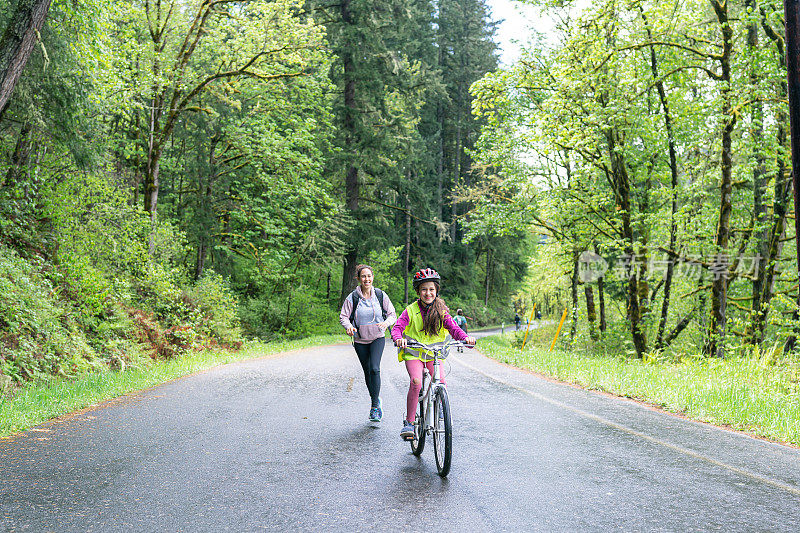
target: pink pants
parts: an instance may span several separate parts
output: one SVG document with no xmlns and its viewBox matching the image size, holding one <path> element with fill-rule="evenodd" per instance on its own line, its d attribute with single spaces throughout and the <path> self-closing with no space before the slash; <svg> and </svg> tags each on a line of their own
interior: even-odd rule
<svg viewBox="0 0 800 533">
<path fill-rule="evenodd" d="M 413 423 L 417 409 L 419 395 L 422 385 L 423 365 L 427 368 L 431 376 L 433 376 L 433 360 L 425 363 L 419 360 L 406 360 L 405 363 L 407 371 L 410 377 L 410 385 L 407 397 L 407 415 L 406 420 Z M 443 374 L 440 382 L 446 384 Z"/>
</svg>

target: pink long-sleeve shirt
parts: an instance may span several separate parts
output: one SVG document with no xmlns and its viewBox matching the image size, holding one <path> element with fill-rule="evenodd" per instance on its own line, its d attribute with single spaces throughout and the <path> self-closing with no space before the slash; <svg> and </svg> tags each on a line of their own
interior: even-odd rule
<svg viewBox="0 0 800 533">
<path fill-rule="evenodd" d="M 395 342 L 402 338 L 404 330 L 410 324 L 410 318 L 406 309 L 403 311 L 391 330 L 391 337 Z M 450 315 L 446 312 L 443 324 L 453 338 L 458 341 L 465 341 L 468 337 L 466 333 L 458 326 Z M 423 318 L 427 315 L 427 311 L 424 307 L 420 306 L 421 313 Z M 420 305 L 417 301 L 414 305 Z"/>
</svg>

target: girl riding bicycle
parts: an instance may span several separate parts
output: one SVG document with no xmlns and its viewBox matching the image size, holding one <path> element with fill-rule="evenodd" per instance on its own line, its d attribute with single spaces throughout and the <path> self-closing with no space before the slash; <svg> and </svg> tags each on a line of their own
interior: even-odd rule
<svg viewBox="0 0 800 533">
<path fill-rule="evenodd" d="M 475 339 L 461 330 L 450 315 L 444 302 L 439 296 L 440 282 L 441 278 L 435 270 L 427 268 L 414 273 L 413 287 L 420 297 L 404 310 L 392 329 L 391 334 L 393 340 L 398 348 L 398 360 L 404 361 L 410 378 L 410 384 L 407 396 L 407 411 L 400 437 L 407 440 L 414 437 L 413 423 L 416 415 L 418 399 L 422 384 L 423 367 L 427 367 L 429 372 L 433 373 L 433 362 L 431 354 L 423 350 L 415 350 L 407 348 L 407 338 L 426 344 L 440 343 L 445 341 L 448 331 L 453 339 L 475 345 Z"/>
</svg>

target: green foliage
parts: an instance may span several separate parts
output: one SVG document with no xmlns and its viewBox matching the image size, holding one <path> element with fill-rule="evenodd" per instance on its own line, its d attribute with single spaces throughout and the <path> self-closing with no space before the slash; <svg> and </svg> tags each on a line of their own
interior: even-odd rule
<svg viewBox="0 0 800 533">
<path fill-rule="evenodd" d="M 589 314 L 584 283 L 572 273 L 582 251 L 595 251 L 609 263 L 603 288 L 608 326 L 599 345 L 610 351 L 648 356 L 654 353 L 700 353 L 720 334 L 712 323 L 721 308 L 727 327 L 722 343 L 730 355 L 745 355 L 753 344 L 783 343 L 797 326 L 790 317 L 796 293 L 794 261 L 787 247 L 769 245 L 795 238 L 784 213 L 792 211 L 787 184 L 788 117 L 786 108 L 781 5 L 767 2 L 752 10 L 741 4 L 718 3 L 730 21 L 722 24 L 708 2 L 641 2 L 629 5 L 611 1 L 586 4 L 539 2 L 568 24 L 557 25 L 552 39 L 537 41 L 518 64 L 488 75 L 472 86 L 475 111 L 485 122 L 475 153 L 492 177 L 469 192 L 476 205 L 467 225 L 469 240 L 522 226 L 547 237 L 538 243 L 529 277 L 515 298 L 519 304 L 539 303 L 557 317 L 566 306 L 572 310 L 566 343 L 585 350 L 597 345 L 586 325 Z M 742 274 L 731 261 L 727 283 L 714 285 L 711 268 L 719 253 L 734 259 L 760 256 L 762 265 Z M 732 30 L 731 55 L 723 57 L 723 33 L 729 25 Z M 719 186 L 729 169 L 733 185 L 730 194 Z M 730 140 L 730 168 L 723 155 L 725 139 Z M 633 257 L 638 268 L 626 272 L 623 262 Z M 677 266 L 668 282 L 664 272 L 669 261 Z M 592 281 L 596 312 L 601 289 Z M 774 276 L 763 267 L 767 256 L 775 267 Z M 730 201 L 730 220 L 721 218 Z M 727 294 L 716 301 L 723 284 Z M 730 67 L 730 80 L 721 75 Z M 694 260 L 695 272 L 686 267 Z"/>
<path fill-rule="evenodd" d="M 90 366 L 97 355 L 87 342 L 68 313 L 57 300 L 57 291 L 46 277 L 32 265 L 4 246 L 0 245 L 0 373 L 9 376 L 17 382 L 39 378 L 52 374 L 71 375 Z"/>
<path fill-rule="evenodd" d="M 188 292 L 189 297 L 200 312 L 202 329 L 202 333 L 223 343 L 230 344 L 241 340 L 241 333 L 239 329 L 238 300 L 222 277 L 213 273 L 208 273 L 198 280 Z"/>
<path fill-rule="evenodd" d="M 121 280 L 128 276 L 141 274 L 147 270 L 147 249 L 143 241 L 149 226 L 147 218 L 128 204 L 128 197 L 111 175 L 80 173 L 67 179 L 58 175 L 47 181 L 42 191 L 42 215 L 48 219 L 50 232 L 57 243 L 53 259 L 59 266 L 58 281 L 71 287 L 73 292 L 70 296 L 82 307 L 85 314 L 95 316 L 102 314 L 115 291 L 123 289 Z"/>
<path fill-rule="evenodd" d="M 320 291 L 314 290 L 313 279 L 295 278 L 291 291 L 276 294 L 269 298 L 260 297 L 247 299 L 241 302 L 240 311 L 242 326 L 247 335 L 267 340 L 300 338 L 309 335 L 341 333 L 342 329 L 339 323 L 339 305 L 334 306 L 329 302 L 317 295 Z M 334 292 L 338 298 L 338 289 Z"/>
<path fill-rule="evenodd" d="M 238 346 L 243 335 L 288 339 L 320 332 L 339 332 L 340 295 L 350 281 L 339 274 L 343 258 L 353 252 L 376 268 L 377 282 L 400 308 L 408 269 L 433 264 L 446 278 L 446 296 L 476 317 L 471 325 L 493 322 L 507 312 L 508 300 L 525 268 L 526 241 L 517 231 L 483 232 L 468 243 L 468 211 L 476 201 L 462 197 L 461 186 L 483 180 L 471 153 L 484 119 L 472 117 L 469 85 L 496 66 L 492 30 L 483 1 L 350 3 L 352 19 L 343 20 L 340 6 L 295 0 L 207 3 L 168 0 L 155 10 L 136 0 L 55 0 L 42 35 L 0 127 L 0 241 L 14 258 L 7 261 L 34 280 L 18 298 L 34 314 L 11 327 L 0 323 L 0 334 L 15 351 L 5 359 L 2 373 L 22 382 L 55 372 L 73 375 L 88 369 L 133 366 L 144 356 L 171 360 L 208 345 Z M 351 209 L 344 176 L 355 177 L 357 209 Z M 354 103 L 344 105 L 345 83 L 355 82 Z M 398 231 L 408 223 L 411 235 Z"/>
<path fill-rule="evenodd" d="M 403 303 L 400 299 L 404 293 L 404 281 L 401 274 L 401 266 L 402 246 L 395 246 L 380 250 L 375 250 L 369 253 L 364 263 L 371 266 L 375 274 L 374 282 L 375 286 L 386 292 L 392 298 L 393 304 L 397 307 Z M 413 290 L 410 286 L 408 291 L 413 292 Z"/>
</svg>

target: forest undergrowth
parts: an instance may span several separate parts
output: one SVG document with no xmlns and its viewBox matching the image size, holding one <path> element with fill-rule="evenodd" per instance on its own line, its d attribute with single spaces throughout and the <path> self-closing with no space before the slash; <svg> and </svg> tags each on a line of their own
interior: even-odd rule
<svg viewBox="0 0 800 533">
<path fill-rule="evenodd" d="M 151 237 L 159 241 L 159 254 L 147 254 L 149 220 L 129 204 L 110 176 L 91 176 L 84 185 L 91 194 L 74 194 L 57 183 L 42 185 L 35 200 L 18 189 L 4 189 L 0 235 L 0 394 L 10 398 L 25 383 L 71 378 L 141 365 L 144 360 L 168 360 L 208 349 L 239 350 L 243 340 L 238 314 L 238 302 L 222 277 L 211 272 L 194 281 L 176 266 L 185 238 L 168 224 L 160 225 Z"/>
</svg>

